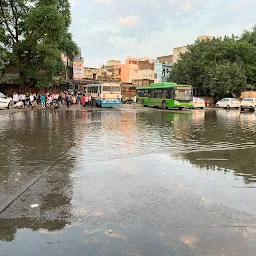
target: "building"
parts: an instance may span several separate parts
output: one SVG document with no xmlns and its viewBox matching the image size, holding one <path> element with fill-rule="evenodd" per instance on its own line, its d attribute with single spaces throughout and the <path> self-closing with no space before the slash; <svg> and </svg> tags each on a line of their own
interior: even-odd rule
<svg viewBox="0 0 256 256">
<path fill-rule="evenodd" d="M 180 58 L 180 56 L 183 52 L 184 53 L 188 51 L 188 46 L 181 46 L 183 47 L 178 47 L 173 49 L 173 64 L 177 63 Z M 197 37 L 197 39 L 195 43 L 202 42 L 200 41 L 207 40 L 211 40 L 214 38 L 211 36 L 204 35 L 202 36 Z"/>
<path fill-rule="evenodd" d="M 103 82 L 120 82 L 121 80 L 121 62 L 117 60 L 109 60 L 105 66 L 104 64 L 100 67 L 100 71 L 99 80 Z"/>
<path fill-rule="evenodd" d="M 155 75 L 154 68 L 154 60 L 148 59 L 143 59 L 139 61 L 139 74 L 138 79 L 143 80 L 147 79 L 150 80 L 154 80 L 154 73 Z M 133 80 L 135 80 L 134 78 Z"/>
<path fill-rule="evenodd" d="M 139 79 L 139 63 L 140 59 L 139 58 L 135 58 L 129 57 L 125 60 L 125 63 L 123 64 L 121 64 L 121 79 L 122 83 L 132 83 L 133 80 Z"/>
<path fill-rule="evenodd" d="M 167 61 L 166 63 L 162 63 L 158 60 L 156 60 L 154 64 L 154 70 L 155 74 L 154 77 L 154 82 L 157 83 L 163 82 L 167 82 L 170 75 L 170 70 L 171 72 L 172 65 L 170 65 Z"/>
<path fill-rule="evenodd" d="M 160 63 L 164 64 L 168 63 L 170 65 L 174 64 L 173 63 L 173 55 L 169 55 L 165 56 L 157 57 L 157 59 Z"/>
<path fill-rule="evenodd" d="M 84 79 L 87 80 L 98 80 L 100 76 L 100 70 L 101 69 L 97 68 L 84 67 Z"/>
<path fill-rule="evenodd" d="M 178 47 L 173 49 L 173 64 L 176 64 L 180 58 L 180 56 L 183 52 L 184 53 L 188 51 L 188 46 L 181 46 L 183 47 Z"/>
<path fill-rule="evenodd" d="M 204 35 L 197 37 L 197 40 L 200 42 L 204 40 L 211 40 L 214 38 L 211 36 Z"/>
</svg>

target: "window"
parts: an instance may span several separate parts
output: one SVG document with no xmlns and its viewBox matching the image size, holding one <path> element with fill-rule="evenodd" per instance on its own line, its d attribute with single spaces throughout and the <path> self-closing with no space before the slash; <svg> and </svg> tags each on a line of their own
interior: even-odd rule
<svg viewBox="0 0 256 256">
<path fill-rule="evenodd" d="M 112 86 L 112 92 L 120 92 L 121 91 L 121 87 L 117 86 Z"/>
<path fill-rule="evenodd" d="M 192 100 L 192 90 L 182 89 L 176 89 L 175 92 L 175 98 L 181 100 Z"/>
<path fill-rule="evenodd" d="M 143 90 L 138 90 L 138 92 L 137 92 L 139 97 L 148 97 L 148 90 L 145 90 L 141 89 Z"/>
<path fill-rule="evenodd" d="M 0 98 L 6 98 L 6 96 L 2 93 L 0 93 Z"/>
<path fill-rule="evenodd" d="M 250 98 L 251 99 L 247 99 L 249 98 L 245 99 L 242 101 L 251 102 L 255 100 Z"/>
<path fill-rule="evenodd" d="M 111 92 L 111 86 L 103 86 L 103 91 L 106 92 Z"/>
</svg>

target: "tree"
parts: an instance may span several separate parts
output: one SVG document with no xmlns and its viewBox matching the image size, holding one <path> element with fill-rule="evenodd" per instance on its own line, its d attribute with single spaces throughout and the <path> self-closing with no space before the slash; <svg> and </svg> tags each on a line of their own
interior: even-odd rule
<svg viewBox="0 0 256 256">
<path fill-rule="evenodd" d="M 242 91 L 246 89 L 247 83 L 247 79 L 245 74 L 245 70 L 242 67 L 242 66 L 235 62 L 225 62 L 223 63 L 217 63 L 217 64 L 213 66 L 208 68 L 207 75 L 208 80 L 206 83 L 206 87 L 208 87 L 209 93 L 210 95 L 215 97 L 216 98 L 222 98 L 230 93 L 236 94 L 232 96 L 238 96 L 241 92 Z"/>
<path fill-rule="evenodd" d="M 207 95 L 223 96 L 223 92 L 227 89 L 232 93 L 238 93 L 246 88 L 244 81 L 244 75 L 249 88 L 252 85 L 256 85 L 256 69 L 255 65 L 256 61 L 256 46 L 245 40 L 243 40 L 233 35 L 231 38 L 226 36 L 223 38 L 215 38 L 210 41 L 202 41 L 188 47 L 189 51 L 181 55 L 181 59 L 174 66 L 171 72 L 170 80 L 179 83 L 191 84 L 200 94 Z M 226 81 L 229 85 L 225 85 L 224 80 L 220 76 L 225 74 L 220 72 L 223 67 L 230 75 L 233 67 L 239 74 L 239 76 L 233 75 L 228 78 L 226 76 Z M 218 85 L 219 87 L 223 86 L 216 91 L 213 87 L 217 78 L 221 81 Z"/>
<path fill-rule="evenodd" d="M 71 35 L 68 31 L 71 22 L 70 5 L 68 0 L 0 0 L 0 27 L 4 31 L 4 35 L 0 39 L 0 46 L 8 53 L 8 57 L 11 65 L 19 70 L 19 83 L 22 89 L 24 90 L 31 86 L 45 87 L 54 82 L 53 78 L 65 71 L 65 66 L 61 59 L 61 52 L 65 53 L 71 60 L 78 51 L 77 47 L 73 40 Z"/>
</svg>

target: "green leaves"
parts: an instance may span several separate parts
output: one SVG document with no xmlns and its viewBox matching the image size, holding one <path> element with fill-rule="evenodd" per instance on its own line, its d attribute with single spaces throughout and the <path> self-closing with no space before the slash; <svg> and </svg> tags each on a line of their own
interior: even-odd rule
<svg viewBox="0 0 256 256">
<path fill-rule="evenodd" d="M 61 59 L 62 52 L 71 57 L 78 52 L 77 46 L 74 42 L 71 35 L 68 30 L 71 20 L 70 5 L 68 0 L 0 0 L 0 54 L 5 51 L 10 61 L 10 65 L 18 69 L 20 74 L 20 83 L 24 88 L 36 85 L 40 87 L 48 85 L 53 82 L 53 78 L 65 71 L 65 66 Z"/>
<path fill-rule="evenodd" d="M 171 75 L 171 79 L 173 82 L 190 84 L 194 86 L 200 94 L 209 95 L 216 97 L 223 97 L 225 94 L 230 93 L 238 94 L 247 87 L 254 87 L 256 84 L 256 70 L 255 66 L 256 60 L 256 28 L 255 26 L 252 32 L 245 31 L 242 37 L 239 38 L 234 35 L 230 38 L 225 35 L 224 39 L 216 38 L 210 41 L 203 41 L 189 47 L 189 51 L 181 55 L 181 58 L 176 65 L 174 65 Z"/>
</svg>

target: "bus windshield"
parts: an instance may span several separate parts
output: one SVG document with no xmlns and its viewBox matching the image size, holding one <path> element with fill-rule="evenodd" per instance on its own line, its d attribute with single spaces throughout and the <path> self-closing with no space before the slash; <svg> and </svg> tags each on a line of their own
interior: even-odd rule
<svg viewBox="0 0 256 256">
<path fill-rule="evenodd" d="M 106 92 L 120 92 L 121 91 L 121 87 L 117 86 L 103 86 L 103 91 Z"/>
<path fill-rule="evenodd" d="M 120 92 L 121 91 L 121 87 L 117 86 L 112 86 L 112 92 Z"/>
<path fill-rule="evenodd" d="M 192 94 L 193 96 L 192 91 L 191 89 L 176 89 L 175 92 L 175 99 L 180 100 L 191 100 L 193 99 Z"/>
</svg>

